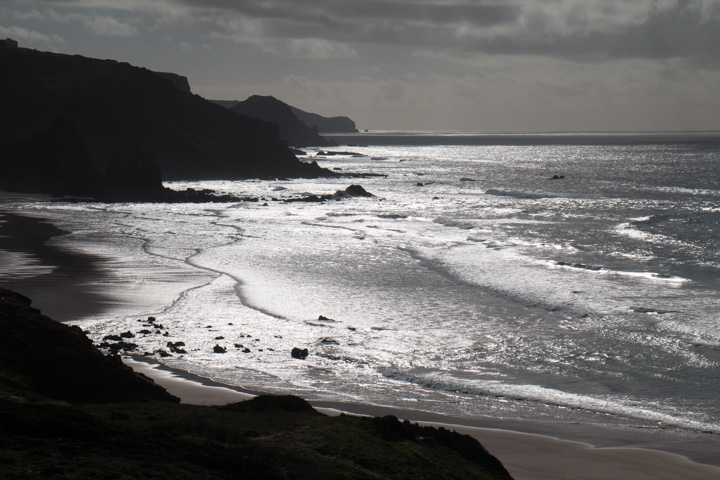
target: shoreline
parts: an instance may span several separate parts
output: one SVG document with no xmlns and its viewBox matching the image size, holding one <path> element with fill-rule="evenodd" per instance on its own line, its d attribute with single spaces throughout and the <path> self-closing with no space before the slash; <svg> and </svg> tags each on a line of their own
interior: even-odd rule
<svg viewBox="0 0 720 480">
<path fill-rule="evenodd" d="M 494 456 L 499 459 L 516 480 L 555 480 L 561 478 L 572 478 L 576 480 L 601 480 L 611 478 L 631 478 L 635 480 L 672 480 L 680 478 L 687 480 L 712 480 L 720 477 L 720 466 L 700 463 L 679 454 L 653 449 L 622 446 L 609 446 L 599 447 L 589 443 L 559 438 L 545 434 L 521 432 L 499 426 L 503 422 L 454 418 L 438 414 L 397 409 L 398 408 L 335 402 L 311 402 L 314 408 L 327 415 L 338 415 L 342 414 L 380 416 L 390 415 L 423 425 L 443 428 L 472 436 L 476 439 Z M 220 405 L 247 400 L 261 393 L 227 385 L 163 365 L 155 360 L 139 356 L 122 359 L 135 370 L 151 378 L 174 395 L 180 397 L 182 403 L 201 405 Z"/>
<path fill-rule="evenodd" d="M 636 443 L 644 448 L 630 448 L 622 443 L 628 439 L 616 435 L 621 430 L 593 431 L 591 425 L 547 424 L 487 418 L 479 419 L 458 419 L 439 414 L 402 410 L 391 407 L 333 402 L 314 402 L 313 406 L 326 413 L 344 412 L 362 415 L 393 415 L 416 422 L 425 422 L 453 429 L 467 429 L 475 435 L 483 435 L 481 442 L 505 464 L 510 464 L 518 479 L 561 478 L 570 474 L 574 478 L 696 478 L 700 480 L 720 477 L 720 458 L 713 459 L 708 451 L 704 457 L 688 447 L 675 449 L 675 453 L 667 453 L 673 446 L 671 442 L 654 441 L 646 432 L 630 432 Z M 59 266 L 50 274 L 0 283 L 36 299 L 34 306 L 58 320 L 69 320 L 90 311 L 95 315 L 111 306 L 110 295 L 88 291 L 86 282 L 93 278 L 102 279 L 106 274 L 92 264 L 99 259 L 90 255 L 70 251 L 46 242 L 54 236 L 66 233 L 51 224 L 53 220 L 4 211 L 0 211 L 0 218 L 8 221 L 0 223 L 0 249 L 28 252 L 46 264 Z M 188 403 L 207 405 L 243 400 L 260 393 L 231 387 L 179 370 L 169 368 L 157 362 L 162 368 L 149 367 L 145 373 L 164 386 Z M 636 472 L 658 471 L 656 476 L 617 477 L 629 468 Z M 553 468 L 567 464 L 576 465 L 577 473 L 559 473 Z M 615 473 L 601 476 L 582 476 L 601 470 L 606 473 L 611 464 L 621 469 Z M 696 476 L 688 476 L 687 468 L 698 472 Z M 663 477 L 664 472 L 676 472 L 673 477 Z M 677 475 L 678 464 L 684 469 L 682 475 Z M 148 358 L 139 361 L 149 366 Z"/>
<path fill-rule="evenodd" d="M 53 319 L 62 322 L 85 316 L 96 315 L 106 310 L 113 302 L 111 296 L 97 291 L 90 291 L 86 286 L 90 280 L 103 278 L 104 274 L 97 266 L 99 258 L 92 255 L 69 250 L 55 245 L 49 240 L 70 233 L 55 226 L 50 219 L 27 215 L 6 209 L 0 209 L 0 257 L 3 251 L 29 255 L 38 261 L 33 267 L 48 267 L 49 272 L 34 274 L 12 278 L 5 278 L 0 274 L 0 285 L 9 288 L 33 299 L 34 306 Z"/>
</svg>

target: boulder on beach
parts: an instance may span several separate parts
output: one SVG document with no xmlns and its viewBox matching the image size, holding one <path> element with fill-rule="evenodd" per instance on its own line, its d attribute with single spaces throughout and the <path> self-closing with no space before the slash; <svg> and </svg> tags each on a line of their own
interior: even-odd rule
<svg viewBox="0 0 720 480">
<path fill-rule="evenodd" d="M 294 347 L 291 352 L 291 356 L 294 358 L 301 359 L 305 359 L 309 354 L 309 352 L 307 348 L 302 349 L 295 347 Z"/>
</svg>

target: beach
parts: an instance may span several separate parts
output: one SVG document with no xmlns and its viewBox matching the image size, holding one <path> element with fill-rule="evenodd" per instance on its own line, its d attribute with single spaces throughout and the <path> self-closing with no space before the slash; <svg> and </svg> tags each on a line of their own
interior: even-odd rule
<svg viewBox="0 0 720 480">
<path fill-rule="evenodd" d="M 50 240 L 67 232 L 59 229 L 50 222 L 35 217 L 3 212 L 0 216 L 0 249 L 5 251 L 6 271 L 14 272 L 13 278 L 6 278 L 0 273 L 0 283 L 11 284 L 14 289 L 34 299 L 35 305 L 42 310 L 53 312 L 53 318 L 63 321 L 83 316 L 96 314 L 105 310 L 112 301 L 112 297 L 99 289 L 91 290 L 90 279 L 97 278 L 96 256 L 76 252 L 70 252 L 53 244 Z M 0 197 L 0 203 L 17 197 L 3 193 Z M 36 199 L 37 197 L 20 196 L 24 199 Z"/>
<path fill-rule="evenodd" d="M 682 429 L 640 423 L 636 426 L 612 428 L 577 421 L 573 408 L 567 408 L 567 421 L 530 421 L 526 418 L 510 419 L 493 419 L 492 413 L 462 418 L 455 415 L 435 413 L 394 405 L 389 402 L 375 404 L 320 400 L 311 401 L 320 411 L 331 414 L 342 412 L 363 415 L 394 415 L 401 419 L 438 425 L 473 435 L 519 479 L 551 479 L 562 478 L 595 479 L 616 478 L 639 479 L 687 478 L 708 479 L 720 477 L 717 436 L 710 433 L 685 437 Z M 0 250 L 23 253 L 32 258 L 33 274 L 3 280 L 3 285 L 33 298 L 36 306 L 52 317 L 65 321 L 90 317 L 103 318 L 103 312 L 116 307 L 118 301 L 106 270 L 97 267 L 102 257 L 78 250 L 68 251 L 66 241 L 61 247 L 48 240 L 63 232 L 51 226 L 54 218 L 41 210 L 29 216 L 22 215 L 22 207 L 16 206 L 0 226 Z M 152 378 L 186 403 L 208 405 L 240 401 L 262 392 L 262 382 L 256 379 L 252 389 L 244 390 L 242 379 L 232 385 L 177 368 L 162 367 L 156 359 L 137 357 L 127 360 L 132 367 Z M 223 280 L 222 270 L 210 263 L 194 245 L 183 247 L 188 252 L 186 257 L 172 257 L 174 251 L 164 245 L 148 248 L 154 239 L 149 233 L 141 240 L 144 251 L 165 259 L 177 260 L 184 266 L 202 267 L 203 275 Z M 259 207 L 215 223 L 235 229 L 239 219 L 266 214 Z M 327 217 L 320 217 L 313 211 L 304 224 L 325 221 L 348 213 L 332 211 Z M 172 302 L 173 307 L 192 300 L 196 290 L 187 287 L 182 299 Z M 213 296 L 222 291 L 233 291 L 232 284 L 218 281 Z M 215 210 L 193 212 L 187 218 L 215 215 Z M 141 303 L 149 306 L 153 300 L 153 290 L 147 290 Z M 123 206 L 123 215 L 140 217 L 131 206 Z M 369 331 L 378 337 L 390 329 L 373 326 Z M 233 245 L 224 237 L 217 242 L 219 251 Z M 163 282 L 159 272 L 152 272 L 157 283 Z M 304 219 L 302 209 L 294 209 L 293 214 Z M 253 239 L 248 235 L 241 238 L 247 244 L 252 244 Z M 252 280 L 252 264 L 244 270 Z M 365 294 L 381 297 L 380 289 Z M 378 229 L 373 222 L 364 233 Z M 444 308 L 444 304 L 433 304 L 428 308 Z M 275 385 L 271 393 L 278 393 L 281 388 Z M 347 228 L 333 225 L 335 232 Z M 242 260 L 252 259 L 246 253 Z M 149 217 L 153 212 L 141 212 Z M 396 220 L 388 214 L 385 219 Z M 292 389 L 283 393 L 295 394 Z M 224 332 L 216 332 L 215 339 Z"/>
<path fill-rule="evenodd" d="M 323 403 L 314 407 L 323 413 L 330 415 L 338 415 L 342 413 L 368 415 L 394 415 L 400 419 L 436 427 L 441 427 L 474 437 L 493 455 L 499 459 L 516 480 L 555 480 L 559 479 L 592 480 L 624 479 L 631 480 L 712 480 L 720 478 L 720 466 L 699 464 L 679 455 L 647 449 L 614 447 L 599 448 L 587 443 L 563 440 L 544 435 L 532 434 L 494 428 L 485 428 L 444 422 L 436 416 L 387 408 L 345 404 L 333 404 Z M 222 405 L 246 400 L 253 397 L 251 393 L 205 380 L 194 378 L 180 372 L 159 368 L 158 364 L 125 358 L 126 363 L 136 371 L 149 376 L 184 403 L 202 405 Z M 423 420 L 426 417 L 434 417 L 432 421 Z"/>
</svg>

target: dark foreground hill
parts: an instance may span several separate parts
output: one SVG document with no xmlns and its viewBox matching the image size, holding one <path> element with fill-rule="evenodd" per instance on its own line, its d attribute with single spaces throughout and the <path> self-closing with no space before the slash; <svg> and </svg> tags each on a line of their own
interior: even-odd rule
<svg viewBox="0 0 720 480">
<path fill-rule="evenodd" d="M 29 306 L 29 299 L 0 288 L 0 478 L 27 479 L 68 479 L 72 478 L 119 479 L 327 479 L 511 479 L 504 467 L 473 438 L 440 428 L 423 427 L 391 417 L 324 416 L 296 396 L 261 396 L 249 401 L 218 407 L 193 406 L 173 403 L 174 398 L 148 380 L 133 373 L 115 357 L 104 357 L 78 329 L 56 324 Z"/>
<path fill-rule="evenodd" d="M 189 92 L 178 75 L 160 74 L 125 63 L 22 49 L 0 49 L 0 61 L 3 73 L 0 77 L 0 102 L 3 112 L 0 116 L 0 172 L 11 173 L 21 177 L 30 190 L 40 188 L 22 175 L 33 175 L 51 183 L 58 183 L 54 172 L 46 170 L 58 153 L 65 165 L 84 172 L 83 183 L 105 175 L 107 167 L 123 152 L 136 151 L 152 165 L 141 165 L 140 171 L 155 172 L 155 163 L 164 180 L 230 179 L 317 176 L 328 173 L 316 166 L 302 163 L 291 153 L 274 125 L 231 112 Z M 0 175 L 0 188 L 10 189 L 7 179 L 10 175 Z M 69 136 L 71 141 L 54 143 L 58 137 Z M 34 146 L 39 139 L 46 145 L 40 151 Z"/>
</svg>

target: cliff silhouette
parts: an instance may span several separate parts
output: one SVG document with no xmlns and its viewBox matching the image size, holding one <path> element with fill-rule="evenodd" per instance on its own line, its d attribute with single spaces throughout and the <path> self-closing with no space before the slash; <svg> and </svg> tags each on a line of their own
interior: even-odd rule
<svg viewBox="0 0 720 480">
<path fill-rule="evenodd" d="M 295 107 L 290 106 L 294 115 L 310 127 L 317 127 L 319 133 L 350 133 L 357 132 L 356 124 L 353 120 L 346 116 L 324 117 L 314 113 L 307 112 Z"/>
<path fill-rule="evenodd" d="M 0 104 L 4 105 L 0 121 L 0 188 L 18 190 L 17 185 L 25 186 L 24 191 L 87 194 L 87 184 L 96 183 L 98 172 L 103 178 L 108 167 L 118 156 L 118 152 L 141 151 L 141 162 L 153 164 L 139 169 L 155 175 L 155 163 L 165 180 L 243 179 L 250 178 L 313 177 L 332 174 L 316 165 L 301 163 L 279 136 L 277 126 L 235 113 L 191 93 L 180 75 L 154 72 L 121 62 L 21 49 L 0 49 L 0 62 L 3 66 L 3 74 L 0 78 Z M 78 171 L 80 178 L 57 178 L 54 162 L 58 156 L 65 165 L 61 170 Z M 37 150 L 38 139 L 42 140 L 44 147 Z M 125 161 L 126 166 L 139 164 Z"/>
<path fill-rule="evenodd" d="M 279 135 L 290 145 L 298 147 L 335 145 L 335 143 L 327 140 L 319 135 L 318 127 L 309 126 L 296 116 L 292 107 L 271 96 L 265 96 L 253 95 L 244 101 L 238 102 L 230 107 L 231 111 L 253 118 L 273 123 L 279 126 Z"/>
</svg>

